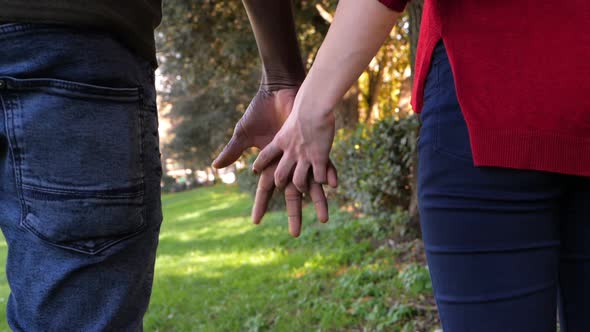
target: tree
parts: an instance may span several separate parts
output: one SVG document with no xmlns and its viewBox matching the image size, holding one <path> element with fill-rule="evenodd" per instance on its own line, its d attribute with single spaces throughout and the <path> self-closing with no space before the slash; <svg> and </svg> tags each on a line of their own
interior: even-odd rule
<svg viewBox="0 0 590 332">
<path fill-rule="evenodd" d="M 164 20 L 156 35 L 161 74 L 163 78 L 163 96 L 165 101 L 174 105 L 169 115 L 173 120 L 173 140 L 165 147 L 171 157 L 194 169 L 208 166 L 229 138 L 235 124 L 256 92 L 260 76 L 260 64 L 256 45 L 247 16 L 240 1 L 222 2 L 211 0 L 167 0 L 163 8 Z M 387 115 L 402 119 L 412 115 L 408 106 L 401 103 L 403 95 L 407 95 L 411 86 L 412 76 L 406 77 L 407 68 L 413 68 L 424 0 L 412 0 L 408 6 L 407 13 L 399 20 L 373 61 L 336 107 L 337 125 L 352 133 L 359 123 L 370 124 Z M 309 69 L 327 31 L 337 4 L 337 0 L 300 0 L 294 2 L 299 43 L 304 61 Z M 412 197 L 409 207 L 414 226 L 418 227 L 416 184 L 417 156 L 413 155 L 412 173 Z"/>
<path fill-rule="evenodd" d="M 256 45 L 246 13 L 240 1 L 222 2 L 210 0 L 167 0 L 163 6 L 163 21 L 156 34 L 160 67 L 163 79 L 163 96 L 165 101 L 173 105 L 169 117 L 174 119 L 172 128 L 173 138 L 168 147 L 173 157 L 184 162 L 192 168 L 206 167 L 220 151 L 231 135 L 233 127 L 256 92 L 260 75 L 260 65 Z M 315 7 L 316 1 L 295 1 L 300 45 L 305 59 L 310 64 L 329 26 L 322 18 Z M 319 1 L 328 7 L 336 1 Z"/>
<path fill-rule="evenodd" d="M 200 168 L 208 165 L 228 138 L 231 130 L 256 90 L 258 81 L 258 53 L 246 14 L 240 2 L 232 2 L 177 0 L 164 1 L 163 10 L 163 22 L 156 35 L 161 72 L 164 79 L 163 98 L 174 106 L 168 116 L 174 119 L 173 138 L 169 145 L 174 158 L 185 163 L 190 168 Z"/>
</svg>

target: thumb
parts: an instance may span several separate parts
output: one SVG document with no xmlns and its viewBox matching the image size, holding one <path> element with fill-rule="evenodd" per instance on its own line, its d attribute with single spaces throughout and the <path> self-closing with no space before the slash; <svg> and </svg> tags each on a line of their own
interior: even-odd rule
<svg viewBox="0 0 590 332">
<path fill-rule="evenodd" d="M 214 161 L 213 160 L 212 166 L 215 168 L 223 168 L 228 166 L 235 162 L 241 155 L 246 149 L 250 147 L 249 141 L 246 135 L 244 134 L 240 123 L 238 123 L 234 132 L 231 139 Z"/>
</svg>

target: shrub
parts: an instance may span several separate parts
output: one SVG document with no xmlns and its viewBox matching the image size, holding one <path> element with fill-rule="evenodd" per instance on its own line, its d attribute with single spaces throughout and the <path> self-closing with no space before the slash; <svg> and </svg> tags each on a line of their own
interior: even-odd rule
<svg viewBox="0 0 590 332">
<path fill-rule="evenodd" d="M 419 123 L 415 115 L 400 120 L 390 116 L 371 125 L 361 124 L 353 133 L 338 132 L 332 155 L 339 172 L 339 196 L 346 201 L 353 203 L 355 208 L 367 214 L 389 219 L 398 212 L 407 210 L 411 199 L 411 189 L 413 156 L 416 151 L 416 140 Z"/>
</svg>

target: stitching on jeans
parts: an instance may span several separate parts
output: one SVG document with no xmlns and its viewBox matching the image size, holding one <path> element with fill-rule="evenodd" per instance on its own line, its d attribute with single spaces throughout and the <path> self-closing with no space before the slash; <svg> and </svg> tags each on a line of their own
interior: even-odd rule
<svg viewBox="0 0 590 332">
<path fill-rule="evenodd" d="M 444 149 L 439 146 L 435 146 L 434 148 L 435 152 L 444 154 L 461 160 L 466 162 L 473 163 L 473 160 L 464 156 L 460 155 L 454 153 Z"/>
<path fill-rule="evenodd" d="M 49 195 L 57 195 L 81 197 L 92 198 L 127 198 L 140 197 L 144 193 L 144 189 L 140 182 L 140 184 L 127 188 L 119 189 L 116 188 L 112 189 L 107 189 L 98 191 L 94 190 L 83 190 L 61 189 L 37 186 L 33 186 L 25 184 L 21 184 L 21 187 L 33 192 Z M 139 187 L 139 189 L 135 188 Z"/>
<path fill-rule="evenodd" d="M 450 296 L 446 296 L 438 294 L 438 296 L 441 302 L 450 303 L 481 303 L 502 301 L 507 300 L 511 300 L 516 298 L 525 297 L 535 293 L 543 291 L 556 286 L 555 282 L 551 282 L 543 284 L 537 286 L 529 287 L 519 291 L 507 292 L 490 297 L 478 296 L 464 296 L 461 298 Z"/>
<path fill-rule="evenodd" d="M 94 249 L 89 249 L 85 247 L 74 244 L 70 244 L 66 245 L 54 242 L 47 238 L 36 230 L 33 226 L 26 222 L 26 218 L 23 218 L 21 225 L 40 239 L 46 243 L 50 245 L 64 249 L 72 250 L 78 252 L 86 254 L 94 255 L 99 253 L 120 242 L 133 237 L 141 233 L 147 229 L 147 222 L 144 218 L 142 223 L 137 230 L 123 236 L 123 237 L 110 240 L 107 241 L 98 246 Z M 142 213 L 142 218 L 144 215 Z"/>
<path fill-rule="evenodd" d="M 22 172 L 21 168 L 23 157 L 22 148 L 19 148 L 16 138 L 15 130 L 15 109 L 20 109 L 20 100 L 17 94 L 14 96 L 4 104 L 4 99 L 2 99 L 5 112 L 6 131 L 8 136 L 9 147 L 12 153 L 16 192 L 20 203 L 20 217 L 19 223 L 21 225 L 28 211 L 28 208 L 25 201 L 22 190 Z M 10 114 L 10 122 L 11 126 L 8 125 L 8 117 Z"/>
<path fill-rule="evenodd" d="M 139 146 L 140 152 L 140 160 L 141 184 L 142 192 L 141 198 L 142 212 L 142 216 L 144 219 L 144 223 L 147 224 L 147 208 L 145 205 L 147 193 L 146 192 L 145 166 L 144 157 L 144 139 L 147 139 L 144 126 L 145 125 L 143 109 L 145 95 L 143 85 L 139 85 L 139 95 L 140 97 L 138 102 L 139 104 L 138 114 L 137 115 L 139 119 L 139 138 L 140 142 Z"/>
<path fill-rule="evenodd" d="M 23 221 L 25 211 L 23 210 L 24 206 L 24 202 L 22 198 L 22 194 L 20 192 L 19 177 L 18 172 L 19 168 L 17 166 L 17 159 L 15 156 L 13 144 L 16 145 L 14 139 L 13 130 L 15 129 L 8 125 L 9 121 L 9 111 L 7 106 L 5 106 L 9 103 L 5 101 L 3 96 L 0 93 L 0 105 L 4 111 L 4 116 L 5 130 L 7 134 L 7 139 L 9 147 L 10 154 L 12 154 L 13 164 L 13 169 L 15 180 L 16 191 L 20 202 L 19 206 L 20 210 L 20 214 L 19 219 Z M 13 116 L 10 116 L 10 121 L 12 122 Z"/>
<path fill-rule="evenodd" d="M 118 101 L 127 101 L 131 102 L 139 98 L 140 86 L 120 88 L 116 88 L 80 82 L 47 77 L 37 78 L 18 78 L 10 76 L 0 76 L 7 79 L 8 89 L 13 90 L 38 90 L 47 91 L 64 90 L 68 93 L 75 93 L 81 95 L 106 99 L 110 99 Z"/>
<path fill-rule="evenodd" d="M 547 248 L 558 247 L 560 246 L 560 241 L 543 241 L 545 242 L 540 242 L 530 245 L 522 246 L 524 245 L 510 247 L 506 246 L 501 246 L 481 248 L 473 248 L 449 247 L 429 245 L 425 245 L 425 249 L 427 252 L 447 254 L 451 255 L 456 254 L 462 254 L 466 253 L 475 254 L 483 254 L 503 252 L 525 251 L 534 250 L 538 250 Z"/>
</svg>

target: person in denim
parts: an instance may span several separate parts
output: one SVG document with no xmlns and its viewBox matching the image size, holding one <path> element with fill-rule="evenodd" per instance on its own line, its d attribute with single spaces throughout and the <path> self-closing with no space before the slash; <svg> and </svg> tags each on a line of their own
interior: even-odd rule
<svg viewBox="0 0 590 332">
<path fill-rule="evenodd" d="M 160 194 L 161 166 L 153 63 L 129 49 L 110 33 L 103 30 L 52 24 L 9 23 L 0 25 L 0 181 L 0 226 L 8 244 L 6 272 L 11 291 L 7 306 L 8 325 L 15 331 L 141 331 L 143 316 L 147 308 L 152 286 L 155 256 L 162 216 Z"/>
<path fill-rule="evenodd" d="M 0 110 L 0 224 L 8 244 L 8 261 L 6 270 L 11 291 L 7 306 L 8 325 L 16 331 L 140 331 L 151 293 L 159 231 L 163 216 L 160 195 L 161 168 L 154 73 L 157 64 L 152 30 L 161 19 L 160 0 L 96 1 L 85 3 L 73 0 L 39 0 L 32 2 L 0 0 L 0 22 L 11 22 L 0 26 Z M 282 115 L 288 114 L 297 86 L 294 82 L 269 75 L 266 86 L 253 101 L 257 115 L 249 124 L 260 125 L 257 120 L 265 117 L 264 125 L 257 133 L 269 140 L 280 127 Z M 285 2 L 256 1 L 257 18 L 272 18 L 277 11 L 291 12 Z M 315 197 L 318 214 L 327 220 L 327 205 L 322 186 L 315 184 Z M 268 29 L 265 22 L 264 29 L 280 41 L 286 35 L 297 40 L 292 29 Z M 304 74 L 299 52 L 292 60 L 300 80 Z M 274 187 L 258 190 L 259 196 L 270 198 Z M 286 60 L 282 53 L 270 56 L 278 63 Z M 287 200 L 296 190 L 293 186 L 284 193 Z M 301 195 L 296 195 L 294 201 L 301 203 Z M 270 120 L 269 111 L 278 117 Z M 301 210 L 294 211 L 301 219 Z"/>
</svg>

